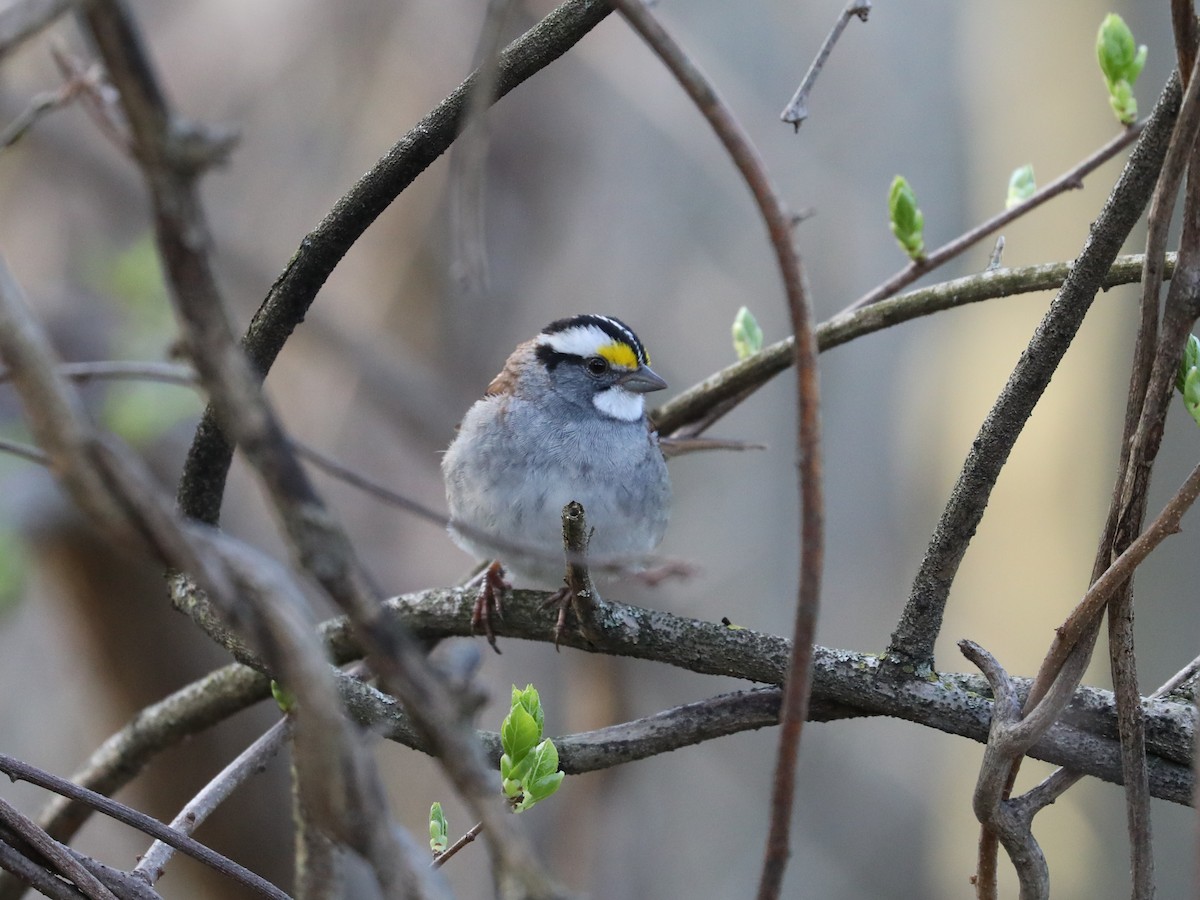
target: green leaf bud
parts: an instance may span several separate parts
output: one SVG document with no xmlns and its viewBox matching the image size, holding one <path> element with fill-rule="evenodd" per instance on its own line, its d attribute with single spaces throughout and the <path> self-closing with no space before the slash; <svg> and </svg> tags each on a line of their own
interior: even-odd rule
<svg viewBox="0 0 1200 900">
<path fill-rule="evenodd" d="M 894 178 L 890 188 L 888 204 L 891 230 L 896 239 L 909 257 L 915 261 L 924 259 L 923 216 L 917 205 L 915 195 L 906 180 L 899 175 Z"/>
<path fill-rule="evenodd" d="M 1096 45 L 1097 59 L 1108 88 L 1110 104 L 1119 121 L 1126 125 L 1132 124 L 1137 118 L 1137 104 L 1132 89 L 1146 62 L 1149 49 L 1144 45 L 1136 46 L 1132 33 L 1122 18 L 1113 12 L 1103 19 L 1098 32 Z"/>
<path fill-rule="evenodd" d="M 735 352 L 740 361 L 760 352 L 763 345 L 763 333 L 755 317 L 746 307 L 742 306 L 735 316 L 732 327 L 732 335 Z"/>
<path fill-rule="evenodd" d="M 429 825 L 430 849 L 436 856 L 445 852 L 448 846 L 448 822 L 443 812 L 440 802 L 434 802 L 431 807 L 429 815 Z"/>
<path fill-rule="evenodd" d="M 1029 199 L 1036 192 L 1037 186 L 1032 164 L 1027 164 L 1014 170 L 1010 176 L 1005 206 L 1010 209 Z"/>
</svg>

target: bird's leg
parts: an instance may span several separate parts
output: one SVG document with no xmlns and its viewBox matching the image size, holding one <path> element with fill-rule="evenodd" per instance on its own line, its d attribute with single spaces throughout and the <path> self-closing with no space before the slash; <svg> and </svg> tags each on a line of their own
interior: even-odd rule
<svg viewBox="0 0 1200 900">
<path fill-rule="evenodd" d="M 545 608 L 557 606 L 559 610 L 554 633 L 556 651 L 566 629 L 568 609 L 574 609 L 580 633 L 588 640 L 592 640 L 597 630 L 594 622 L 599 595 L 594 586 L 587 565 L 587 549 L 591 534 L 587 526 L 584 507 L 578 501 L 572 501 L 564 506 L 562 515 L 564 552 L 566 559 L 566 573 L 563 586 L 546 601 Z"/>
<path fill-rule="evenodd" d="M 497 560 L 489 564 L 482 574 L 480 586 L 474 605 L 471 622 L 472 630 L 476 634 L 482 631 L 495 653 L 500 653 L 493 628 L 493 621 L 503 621 L 503 594 L 512 588 L 505 578 L 503 565 Z"/>
<path fill-rule="evenodd" d="M 557 652 L 559 649 L 561 639 L 566 630 L 568 612 L 576 600 L 576 595 L 569 583 L 553 593 L 543 604 L 543 609 L 557 608 L 558 612 L 554 632 L 554 645 Z"/>
</svg>

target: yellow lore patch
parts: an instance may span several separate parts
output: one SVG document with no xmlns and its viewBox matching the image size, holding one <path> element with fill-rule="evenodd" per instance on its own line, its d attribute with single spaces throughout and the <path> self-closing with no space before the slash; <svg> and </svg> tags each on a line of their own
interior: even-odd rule
<svg viewBox="0 0 1200 900">
<path fill-rule="evenodd" d="M 597 355 L 605 359 L 615 366 L 631 370 L 637 369 L 639 365 L 636 354 L 630 346 L 623 342 L 615 342 L 600 346 L 597 350 Z"/>
</svg>

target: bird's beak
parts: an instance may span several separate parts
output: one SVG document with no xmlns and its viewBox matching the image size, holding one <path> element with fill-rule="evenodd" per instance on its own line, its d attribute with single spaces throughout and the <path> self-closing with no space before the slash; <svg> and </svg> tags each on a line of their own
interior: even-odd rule
<svg viewBox="0 0 1200 900">
<path fill-rule="evenodd" d="M 665 380 L 660 377 L 647 366 L 643 365 L 637 369 L 628 373 L 617 380 L 617 384 L 629 391 L 637 393 L 646 393 L 663 389 L 668 386 Z"/>
</svg>

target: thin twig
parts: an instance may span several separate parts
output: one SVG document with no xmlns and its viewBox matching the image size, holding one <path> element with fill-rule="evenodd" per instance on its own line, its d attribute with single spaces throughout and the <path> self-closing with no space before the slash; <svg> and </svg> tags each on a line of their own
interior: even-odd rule
<svg viewBox="0 0 1200 900">
<path fill-rule="evenodd" d="M 46 466 L 50 464 L 48 456 L 38 448 L 0 437 L 0 453 L 8 453 L 39 465 Z"/>
<path fill-rule="evenodd" d="M 7 887 L 14 888 L 21 895 L 26 894 L 26 886 L 31 887 L 52 900 L 80 900 L 85 896 L 73 886 L 59 878 L 45 866 L 35 862 L 2 839 L 0 840 L 0 875 L 10 880 Z"/>
<path fill-rule="evenodd" d="M 878 302 L 888 297 L 959 255 L 979 241 L 1066 191 L 1081 188 L 1083 179 L 1101 165 L 1138 139 L 1148 120 L 1144 120 L 1122 132 L 1060 177 L 1042 187 L 1026 200 L 998 214 L 924 256 L 920 261 L 913 262 L 847 307 L 843 312 L 849 312 Z"/>
<path fill-rule="evenodd" d="M 394 491 L 350 468 L 311 446 L 293 438 L 289 441 L 297 454 L 332 476 L 368 494 L 381 502 L 400 508 L 413 515 L 444 528 L 449 524 L 448 516 Z"/>
<path fill-rule="evenodd" d="M 842 32 L 851 19 L 857 17 L 863 22 L 867 22 L 871 6 L 870 0 L 849 0 L 848 5 L 844 8 L 823 42 L 796 92 L 781 114 L 782 121 L 793 125 L 796 132 L 808 115 L 807 101 L 818 77 Z"/>
<path fill-rule="evenodd" d="M 514 3 L 510 0 L 488 0 L 480 36 L 474 56 L 474 67 L 478 75 L 469 95 L 463 125 L 451 163 L 449 209 L 452 237 L 451 275 L 463 295 L 473 300 L 483 300 L 487 295 L 489 281 L 484 222 L 485 214 L 486 163 L 489 140 L 487 113 L 496 98 L 496 85 L 505 26 Z"/>
<path fill-rule="evenodd" d="M 156 755 L 260 701 L 269 694 L 269 678 L 242 665 L 234 664 L 222 668 L 184 687 L 155 704 L 142 709 L 126 726 L 109 737 L 70 778 L 72 782 L 101 794 L 110 795 L 131 781 Z M 59 841 L 69 841 L 84 823 L 91 812 L 85 805 L 56 797 L 40 812 L 39 823 Z"/>
<path fill-rule="evenodd" d="M 63 376 L 76 382 L 87 382 L 93 380 L 136 380 L 192 387 L 196 387 L 198 383 L 195 371 L 190 366 L 153 361 L 134 361 L 101 360 L 97 361 L 64 362 L 58 365 L 57 370 Z M 8 370 L 0 370 L 0 384 L 11 379 Z"/>
<path fill-rule="evenodd" d="M 574 612 L 577 625 L 584 637 L 593 634 L 598 630 L 596 618 L 601 599 L 592 579 L 587 562 L 587 550 L 590 536 L 584 506 L 576 501 L 571 501 L 562 509 L 562 531 L 566 570 L 564 596 L 555 630 L 555 647 L 557 651 L 565 626 L 566 613 L 568 605 Z"/>
<path fill-rule="evenodd" d="M 68 852 L 66 848 L 47 834 L 35 823 L 2 798 L 0 798 L 0 823 L 27 842 L 44 859 L 91 900 L 117 900 L 116 896 L 96 877 Z"/>
<path fill-rule="evenodd" d="M 1189 682 L 1194 681 L 1200 672 L 1200 655 L 1191 661 L 1162 685 L 1150 696 L 1161 697 L 1174 693 Z"/>
<path fill-rule="evenodd" d="M 25 781 L 87 805 L 105 815 L 170 844 L 186 854 L 242 884 L 261 895 L 279 900 L 288 900 L 287 895 L 276 887 L 242 866 L 189 837 L 178 833 L 161 822 L 136 810 L 23 762 L 5 754 L 0 754 L 0 770 L 11 779 Z"/>
<path fill-rule="evenodd" d="M 66 106 L 74 100 L 78 91 L 78 85 L 67 83 L 56 89 L 39 93 L 32 98 L 26 108 L 11 121 L 0 133 L 0 151 L 7 149 L 17 142 L 41 119 L 50 113 Z"/>
<path fill-rule="evenodd" d="M 442 853 L 431 861 L 431 868 L 440 868 L 463 848 L 473 841 L 484 829 L 484 823 L 479 822 L 461 836 Z"/>
<path fill-rule="evenodd" d="M 240 754 L 183 807 L 169 825 L 179 833 L 189 835 L 207 819 L 236 788 L 263 770 L 266 765 L 279 751 L 290 737 L 291 721 L 283 717 Z M 156 841 L 141 858 L 133 871 L 153 885 L 162 875 L 175 849 L 163 841 Z"/>
</svg>

